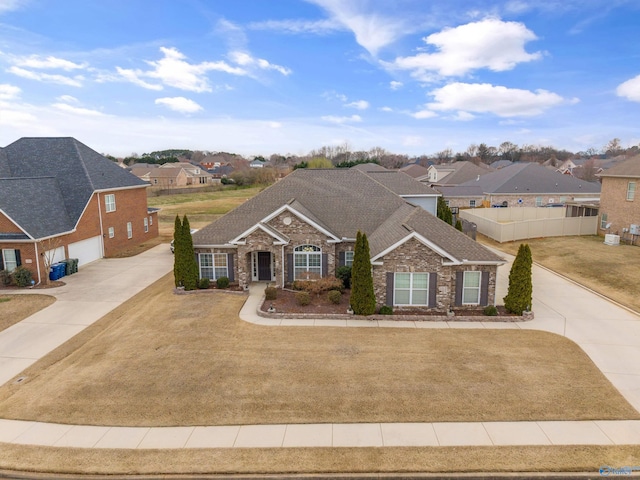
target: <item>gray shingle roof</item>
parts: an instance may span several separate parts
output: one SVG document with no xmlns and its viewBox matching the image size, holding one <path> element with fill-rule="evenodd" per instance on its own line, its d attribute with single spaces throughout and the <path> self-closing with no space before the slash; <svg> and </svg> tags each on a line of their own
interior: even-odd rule
<svg viewBox="0 0 640 480">
<path fill-rule="evenodd" d="M 477 180 L 471 180 L 462 184 L 464 186 L 479 186 L 485 194 L 521 194 L 525 195 L 536 194 L 567 194 L 600 193 L 600 184 L 588 182 L 550 170 L 536 163 L 531 163 L 516 163 L 493 172 L 483 175 Z"/>
<path fill-rule="evenodd" d="M 390 190 L 398 195 L 406 196 L 415 195 L 432 195 L 437 196 L 439 193 L 430 187 L 416 180 L 403 172 L 385 170 L 387 171 L 367 171 L 366 174 L 379 183 L 390 189 Z"/>
<path fill-rule="evenodd" d="M 640 178 L 640 154 L 624 161 L 606 170 L 597 176 L 604 177 L 617 177 Z"/>
<path fill-rule="evenodd" d="M 444 169 L 449 168 L 454 168 L 454 171 L 437 182 L 439 185 L 459 185 L 471 180 L 475 180 L 479 176 L 485 175 L 492 171 L 491 168 L 483 164 L 477 165 L 469 161 L 464 161 L 460 162 L 456 162 L 448 165 L 443 165 Z"/>
<path fill-rule="evenodd" d="M 501 262 L 499 257 L 455 229 L 419 207 L 410 204 L 365 173 L 356 169 L 343 170 L 339 169 L 316 170 L 298 169 L 289 175 L 211 224 L 195 233 L 193 237 L 194 246 L 225 245 L 277 210 L 286 205 L 305 215 L 338 238 L 354 239 L 358 230 L 368 233 L 372 257 L 414 232 L 430 240 L 458 260 L 466 259 L 479 262 Z"/>
<path fill-rule="evenodd" d="M 127 187 L 145 187 L 147 184 L 116 164 L 75 139 L 70 137 L 46 138 L 22 138 L 2 149 L 0 156 L 0 179 L 25 180 L 21 182 L 4 181 L 2 185 L 14 191 L 18 184 L 25 192 L 18 198 L 5 194 L 0 201 L 0 207 L 5 211 L 33 237 L 38 238 L 57 234 L 71 230 L 77 223 L 94 191 L 99 190 L 110 190 Z M 43 204 L 43 208 L 50 209 L 45 220 L 43 212 L 33 210 L 31 203 L 36 202 Z"/>
</svg>

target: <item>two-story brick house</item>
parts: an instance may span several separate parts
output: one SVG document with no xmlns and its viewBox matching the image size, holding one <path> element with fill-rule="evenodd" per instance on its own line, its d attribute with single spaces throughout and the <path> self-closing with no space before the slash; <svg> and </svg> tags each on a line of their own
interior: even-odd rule
<svg viewBox="0 0 640 480">
<path fill-rule="evenodd" d="M 357 169 L 338 169 L 316 170 L 299 169 L 193 235 L 194 248 L 197 254 L 201 277 L 213 279 L 226 276 L 244 286 L 257 281 L 267 281 L 279 286 L 288 285 L 298 279 L 317 278 L 335 274 L 337 267 L 351 264 L 357 231 L 368 235 L 377 303 L 403 307 L 422 306 L 444 311 L 453 306 L 467 307 L 494 304 L 497 268 L 504 260 L 424 209 L 406 200 L 408 181 L 413 182 L 420 188 L 426 187 L 400 172 L 371 174 Z M 390 178 L 398 174 L 398 182 Z M 394 192 L 401 184 L 402 192 Z"/>
<path fill-rule="evenodd" d="M 157 210 L 147 208 L 146 183 L 80 142 L 70 137 L 57 138 L 22 138 L 0 150 L 0 269 L 12 270 L 21 265 L 29 269 L 36 282 L 44 281 L 48 274 L 45 270 L 45 259 L 57 261 L 67 258 L 78 258 L 80 266 L 105 256 L 112 256 L 131 246 L 141 243 L 158 235 Z"/>
<path fill-rule="evenodd" d="M 602 180 L 602 188 L 600 200 L 600 214 L 599 233 L 603 235 L 609 233 L 617 233 L 622 239 L 634 244 L 640 244 L 640 193 L 638 189 L 640 182 L 640 156 L 635 156 L 602 172 L 598 175 Z"/>
</svg>

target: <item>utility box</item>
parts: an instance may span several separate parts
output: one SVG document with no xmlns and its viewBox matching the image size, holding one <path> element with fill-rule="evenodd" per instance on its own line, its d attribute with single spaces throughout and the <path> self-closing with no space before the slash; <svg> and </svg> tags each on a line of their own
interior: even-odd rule
<svg viewBox="0 0 640 480">
<path fill-rule="evenodd" d="M 620 244 L 620 236 L 618 235 L 610 234 L 606 234 L 605 237 L 604 243 L 607 245 L 616 246 Z"/>
<path fill-rule="evenodd" d="M 640 235 L 640 225 L 635 224 L 631 224 L 630 226 L 629 233 L 631 233 L 633 235 Z"/>
</svg>

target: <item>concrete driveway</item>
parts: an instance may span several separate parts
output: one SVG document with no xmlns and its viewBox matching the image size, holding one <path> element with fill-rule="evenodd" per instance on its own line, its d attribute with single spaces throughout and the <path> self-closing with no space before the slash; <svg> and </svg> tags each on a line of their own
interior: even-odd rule
<svg viewBox="0 0 640 480">
<path fill-rule="evenodd" d="M 102 259 L 81 268 L 78 273 L 63 278 L 66 286 L 41 290 L 23 290 L 22 293 L 40 293 L 55 296 L 57 300 L 54 304 L 10 327 L 0 333 L 0 384 L 5 383 L 42 357 L 163 276 L 173 269 L 173 257 L 167 244 L 162 244 L 134 257 L 118 259 Z"/>
</svg>

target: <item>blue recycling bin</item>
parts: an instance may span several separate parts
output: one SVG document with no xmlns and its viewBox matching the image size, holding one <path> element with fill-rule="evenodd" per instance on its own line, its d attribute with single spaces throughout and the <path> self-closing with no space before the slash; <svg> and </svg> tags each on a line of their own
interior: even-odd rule
<svg viewBox="0 0 640 480">
<path fill-rule="evenodd" d="M 55 281 L 59 279 L 60 278 L 59 273 L 60 273 L 59 269 L 56 264 L 52 264 L 50 267 L 49 278 L 51 281 Z"/>
<path fill-rule="evenodd" d="M 61 278 L 65 276 L 66 274 L 66 264 L 64 263 L 57 263 L 56 265 L 55 263 L 57 270 L 58 268 L 58 278 Z"/>
</svg>

